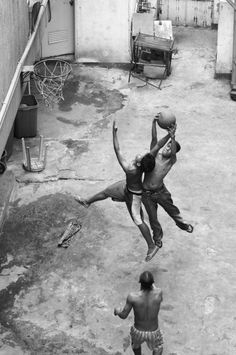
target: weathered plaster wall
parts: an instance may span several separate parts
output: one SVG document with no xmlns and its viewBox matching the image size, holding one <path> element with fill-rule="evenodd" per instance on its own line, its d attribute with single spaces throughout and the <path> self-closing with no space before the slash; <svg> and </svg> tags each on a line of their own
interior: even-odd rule
<svg viewBox="0 0 236 355">
<path fill-rule="evenodd" d="M 0 74 L 1 78 L 0 91 L 0 110 L 3 103 L 13 77 L 17 63 L 22 55 L 24 48 L 27 42 L 27 38 L 29 33 L 28 14 L 28 7 L 26 1 L 18 0 L 0 0 L 0 34 L 1 32 L 0 41 L 1 58 L 0 65 Z M 0 135 L 0 156 L 2 154 L 12 126 L 18 106 L 20 97 L 20 86 L 18 85 L 16 90 L 17 94 L 13 98 L 11 106 L 9 109 L 9 119 L 7 116 L 1 126 Z"/>
<path fill-rule="evenodd" d="M 233 34 L 234 12 L 233 7 L 226 2 L 228 1 L 220 1 L 219 12 L 218 32 L 217 41 L 217 51 L 216 70 L 216 74 L 226 74 L 231 73 L 232 69 L 232 63 L 233 41 Z"/>
<path fill-rule="evenodd" d="M 128 62 L 130 59 L 130 22 L 132 9 L 135 5 L 135 1 L 121 0 L 102 0 L 98 1 L 90 0 L 75 0 L 75 57 L 78 62 Z"/>
<path fill-rule="evenodd" d="M 1 32 L 0 41 L 0 49 L 1 53 L 0 70 L 1 83 L 0 84 L 0 110 L 4 102 L 12 80 L 18 63 L 20 60 L 29 38 L 30 33 L 29 18 L 29 10 L 26 0 L 0 0 L 0 34 Z M 22 86 L 19 79 L 8 110 L 5 117 L 0 123 L 0 157 L 4 149 L 16 115 L 20 102 L 22 94 Z M 36 36 L 33 47 L 32 46 L 26 61 L 23 65 L 28 65 L 33 64 L 36 59 L 40 59 L 41 47 L 40 43 L 41 31 L 40 34 Z M 46 18 L 41 28 L 43 29 L 46 23 Z"/>
<path fill-rule="evenodd" d="M 136 13 L 136 11 L 138 0 L 130 0 L 128 1 L 129 3 L 129 16 L 132 17 L 132 15 L 135 11 Z M 130 18 L 129 19 L 130 21 Z"/>
<path fill-rule="evenodd" d="M 219 18 L 219 12 L 220 0 L 214 0 L 213 7 L 212 20 L 212 24 L 218 24 Z"/>
<path fill-rule="evenodd" d="M 1 107 L 7 91 L 15 70 L 16 65 L 20 58 L 26 44 L 29 31 L 28 16 L 28 7 L 26 1 L 18 0 L 0 0 L 0 34 L 1 32 L 0 41 L 1 54 L 0 69 L 1 80 L 0 91 L 0 97 Z"/>
</svg>

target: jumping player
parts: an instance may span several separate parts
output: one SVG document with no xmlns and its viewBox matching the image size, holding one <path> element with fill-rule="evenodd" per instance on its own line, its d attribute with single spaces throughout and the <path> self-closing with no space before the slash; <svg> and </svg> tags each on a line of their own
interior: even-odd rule
<svg viewBox="0 0 236 355">
<path fill-rule="evenodd" d="M 167 189 L 164 183 L 164 179 L 165 177 L 177 160 L 176 154 L 181 148 L 179 143 L 175 140 L 176 124 L 167 129 L 171 139 L 164 147 L 161 153 L 156 154 L 155 159 L 155 167 L 152 171 L 145 174 L 143 184 L 143 190 L 142 201 L 148 214 L 151 228 L 153 232 L 153 238 L 156 245 L 160 248 L 162 247 L 162 243 L 163 231 L 157 217 L 157 211 L 158 205 L 161 205 L 180 229 L 184 230 L 189 233 L 193 233 L 193 226 L 185 221 L 183 219 L 178 208 L 173 203 L 170 192 Z M 152 139 L 150 149 L 151 149 L 158 144 L 156 124 L 158 123 L 158 116 L 155 117 L 152 123 Z"/>
<path fill-rule="evenodd" d="M 142 190 L 142 176 L 143 172 L 148 172 L 152 171 L 155 165 L 155 160 L 154 156 L 159 149 L 167 142 L 170 137 L 169 134 L 157 142 L 157 145 L 148 153 L 143 156 L 137 155 L 133 161 L 127 163 L 120 150 L 117 134 L 117 126 L 115 120 L 113 123 L 113 145 L 118 161 L 122 167 L 126 175 L 126 181 L 123 180 L 110 185 L 105 189 L 88 198 L 84 199 L 79 196 L 75 197 L 76 201 L 80 203 L 85 207 L 89 207 L 92 203 L 110 198 L 114 201 L 125 202 L 128 210 L 134 222 L 138 227 L 147 244 L 148 248 L 147 255 L 145 259 L 146 261 L 150 261 L 155 255 L 159 248 L 157 245 L 155 245 L 151 236 L 149 228 L 144 220 L 141 206 Z"/>
</svg>

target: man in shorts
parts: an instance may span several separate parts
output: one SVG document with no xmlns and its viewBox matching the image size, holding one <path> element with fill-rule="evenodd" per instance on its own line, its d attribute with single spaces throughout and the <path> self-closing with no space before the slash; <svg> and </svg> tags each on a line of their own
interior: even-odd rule
<svg viewBox="0 0 236 355">
<path fill-rule="evenodd" d="M 126 303 L 123 309 L 117 308 L 114 309 L 114 315 L 118 316 L 122 319 L 126 319 L 133 308 L 134 315 L 134 324 L 130 330 L 132 348 L 135 355 L 142 355 L 141 346 L 145 341 L 150 351 L 151 349 L 153 355 L 162 355 L 163 349 L 163 338 L 159 328 L 158 315 L 163 297 L 161 289 L 155 287 L 152 273 L 148 271 L 144 271 L 139 277 L 139 281 L 141 285 L 140 291 L 131 293 L 127 296 Z"/>
<path fill-rule="evenodd" d="M 170 137 L 168 134 L 158 142 L 157 146 L 153 147 L 151 151 L 144 155 L 138 155 L 130 162 L 126 160 L 121 152 L 118 140 L 117 133 L 118 129 L 115 120 L 113 123 L 113 145 L 118 161 L 125 173 L 126 177 L 126 181 L 121 181 L 109 186 L 104 190 L 88 198 L 84 199 L 78 196 L 74 199 L 86 207 L 95 202 L 111 197 L 115 201 L 125 202 L 130 215 L 133 221 L 140 231 L 147 244 L 148 249 L 145 261 L 150 261 L 155 255 L 159 248 L 153 241 L 149 228 L 144 219 L 141 205 L 142 195 L 142 179 L 143 173 L 147 173 L 152 171 L 155 165 L 155 160 L 154 156 L 156 151 L 163 147 Z"/>
<path fill-rule="evenodd" d="M 175 139 L 176 124 L 167 129 L 170 135 L 170 139 L 160 152 L 156 151 L 155 162 L 155 166 L 153 170 L 145 174 L 143 184 L 143 191 L 142 200 L 148 215 L 151 228 L 153 232 L 153 238 L 156 245 L 160 248 L 162 247 L 162 243 L 163 231 L 157 217 L 157 211 L 158 205 L 162 206 L 164 209 L 174 221 L 179 228 L 189 233 L 193 233 L 193 226 L 185 221 L 183 219 L 177 206 L 174 205 L 170 192 L 167 189 L 164 183 L 164 179 L 177 160 L 176 154 L 181 148 L 179 143 Z M 157 129 L 156 127 L 160 113 L 152 122 L 152 139 L 150 149 L 157 145 L 158 141 L 157 136 Z"/>
</svg>

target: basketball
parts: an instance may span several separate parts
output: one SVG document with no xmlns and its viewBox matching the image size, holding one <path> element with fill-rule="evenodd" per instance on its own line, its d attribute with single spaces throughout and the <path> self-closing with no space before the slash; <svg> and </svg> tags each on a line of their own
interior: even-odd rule
<svg viewBox="0 0 236 355">
<path fill-rule="evenodd" d="M 166 110 L 159 113 L 158 120 L 157 119 L 158 124 L 162 129 L 166 129 L 176 123 L 176 118 L 174 114 L 171 111 L 167 110 Z"/>
</svg>

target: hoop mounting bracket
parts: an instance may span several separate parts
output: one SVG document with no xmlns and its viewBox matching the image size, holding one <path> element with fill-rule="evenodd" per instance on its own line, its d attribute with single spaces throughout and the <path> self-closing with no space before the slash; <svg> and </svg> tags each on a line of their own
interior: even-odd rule
<svg viewBox="0 0 236 355">
<path fill-rule="evenodd" d="M 27 73 L 35 71 L 34 70 L 34 65 L 25 65 L 27 66 L 23 66 L 22 71 L 22 73 Z"/>
</svg>

